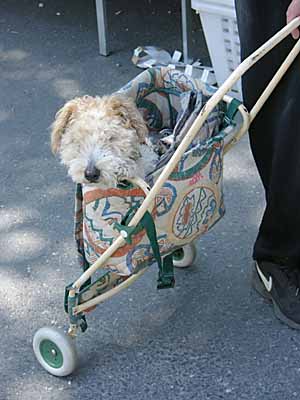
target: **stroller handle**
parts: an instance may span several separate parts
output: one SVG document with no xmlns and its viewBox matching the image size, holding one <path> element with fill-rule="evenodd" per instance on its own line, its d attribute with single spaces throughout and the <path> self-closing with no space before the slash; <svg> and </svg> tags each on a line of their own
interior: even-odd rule
<svg viewBox="0 0 300 400">
<path fill-rule="evenodd" d="M 150 207 L 156 196 L 170 175 L 184 153 L 202 126 L 209 114 L 231 89 L 240 78 L 256 63 L 300 25 L 300 16 L 293 20 L 243 61 L 207 102 L 192 125 L 168 163 L 132 219 L 128 226 L 136 226 Z M 249 114 L 248 123 L 243 125 L 243 132 L 238 132 L 239 137 L 246 132 L 249 126 L 263 106 L 270 95 L 300 51 L 300 38 L 290 53 L 252 109 Z M 92 266 L 81 275 L 78 280 L 73 283 L 73 290 L 71 295 L 83 285 L 94 273 L 99 268 L 104 264 L 115 251 L 125 243 L 124 238 L 120 235 Z"/>
</svg>

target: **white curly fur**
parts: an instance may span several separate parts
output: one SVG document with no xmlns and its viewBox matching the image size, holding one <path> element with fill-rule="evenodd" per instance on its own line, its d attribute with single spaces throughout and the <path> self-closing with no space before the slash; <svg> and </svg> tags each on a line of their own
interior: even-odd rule
<svg viewBox="0 0 300 400">
<path fill-rule="evenodd" d="M 101 175 L 92 184 L 104 188 L 115 187 L 119 180 L 137 176 L 144 177 L 146 173 L 153 169 L 154 164 L 157 160 L 157 156 L 152 149 L 146 144 L 147 128 L 145 123 L 133 100 L 118 94 L 109 96 L 95 97 L 86 96 L 69 101 L 57 114 L 52 127 L 51 137 L 52 149 L 54 153 L 59 153 L 62 163 L 67 166 L 69 174 L 74 182 L 90 184 L 85 175 L 87 168 L 96 168 Z"/>
</svg>

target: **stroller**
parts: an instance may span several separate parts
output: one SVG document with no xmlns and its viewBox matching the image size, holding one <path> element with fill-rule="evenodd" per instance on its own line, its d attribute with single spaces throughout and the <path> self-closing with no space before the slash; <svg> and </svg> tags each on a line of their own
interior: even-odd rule
<svg viewBox="0 0 300 400">
<path fill-rule="evenodd" d="M 126 288 L 142 275 L 153 262 L 158 264 L 158 289 L 171 288 L 175 283 L 173 266 L 186 267 L 193 263 L 196 253 L 194 241 L 218 222 L 225 213 L 222 184 L 223 158 L 226 153 L 247 131 L 253 120 L 300 51 L 300 39 L 296 44 L 251 111 L 247 111 L 241 102 L 226 95 L 239 78 L 252 66 L 300 24 L 299 17 L 279 32 L 244 61 L 239 66 L 218 90 L 199 80 L 195 80 L 181 72 L 170 68 L 152 68 L 142 73 L 119 91 L 134 98 L 151 132 L 157 135 L 163 131 L 171 141 L 164 151 L 154 169 L 143 179 L 135 178 L 120 182 L 117 188 L 101 189 L 77 184 L 75 214 L 75 235 L 80 262 L 84 272 L 79 278 L 66 287 L 64 305 L 70 321 L 69 332 L 65 334 L 54 328 L 46 327 L 39 329 L 34 336 L 33 347 L 37 359 L 46 370 L 56 376 L 66 376 L 74 371 L 77 358 L 74 338 L 79 328 L 84 332 L 87 328 L 86 313 L 92 310 L 99 304 Z"/>
</svg>

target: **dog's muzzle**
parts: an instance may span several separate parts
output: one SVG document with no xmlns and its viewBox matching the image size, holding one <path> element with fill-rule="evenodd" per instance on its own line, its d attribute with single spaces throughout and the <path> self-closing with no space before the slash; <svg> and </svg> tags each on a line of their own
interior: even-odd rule
<svg viewBox="0 0 300 400">
<path fill-rule="evenodd" d="M 87 180 L 92 183 L 96 183 L 98 180 L 100 176 L 100 170 L 94 166 L 89 164 L 85 170 L 84 175 Z"/>
</svg>

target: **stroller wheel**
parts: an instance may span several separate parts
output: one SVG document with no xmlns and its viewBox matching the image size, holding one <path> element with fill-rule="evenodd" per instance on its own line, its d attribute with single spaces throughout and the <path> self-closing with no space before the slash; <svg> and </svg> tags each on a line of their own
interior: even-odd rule
<svg viewBox="0 0 300 400">
<path fill-rule="evenodd" d="M 194 261 L 196 257 L 196 248 L 194 244 L 190 243 L 177 250 L 173 253 L 173 263 L 175 267 L 181 268 L 185 268 L 191 266 Z"/>
<path fill-rule="evenodd" d="M 49 327 L 44 327 L 39 329 L 34 336 L 33 343 L 33 349 L 36 357 L 40 364 L 51 374 L 57 376 L 66 376 L 72 373 L 76 367 L 77 357 L 75 344 L 73 339 L 72 339 L 63 332 L 55 328 Z"/>
</svg>

